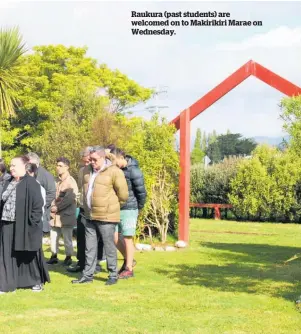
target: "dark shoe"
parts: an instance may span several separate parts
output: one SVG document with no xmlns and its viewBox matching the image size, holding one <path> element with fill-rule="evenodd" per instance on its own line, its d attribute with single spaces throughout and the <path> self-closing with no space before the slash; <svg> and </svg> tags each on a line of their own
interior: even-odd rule
<svg viewBox="0 0 301 334">
<path fill-rule="evenodd" d="M 106 281 L 105 285 L 110 285 L 117 284 L 118 279 L 116 278 L 110 278 Z"/>
<path fill-rule="evenodd" d="M 58 262 L 58 260 L 57 255 L 52 255 L 51 257 L 47 262 L 47 264 L 53 265 L 51 264 L 57 264 Z"/>
<path fill-rule="evenodd" d="M 73 263 L 72 262 L 71 256 L 66 256 L 66 257 L 63 263 L 64 266 L 69 266 Z"/>
<path fill-rule="evenodd" d="M 122 266 L 118 272 L 118 275 L 122 273 L 126 268 L 126 260 L 124 260 L 124 262 Z M 132 267 L 134 268 L 136 266 L 137 262 L 134 258 L 133 261 Z"/>
<path fill-rule="evenodd" d="M 123 264 L 118 272 L 118 275 L 122 273 L 126 268 L 126 260 L 124 260 Z"/>
<path fill-rule="evenodd" d="M 87 277 L 83 277 L 81 278 L 76 280 L 72 280 L 72 283 L 75 284 L 83 284 L 92 283 L 93 281 L 93 279 L 85 278 Z"/>
<path fill-rule="evenodd" d="M 67 271 L 73 273 L 82 272 L 84 268 L 80 267 L 82 266 L 77 265 L 76 266 L 67 268 Z"/>
<path fill-rule="evenodd" d="M 32 289 L 33 292 L 39 292 L 43 291 L 43 286 L 40 284 L 33 286 Z"/>
<path fill-rule="evenodd" d="M 133 270 L 131 271 L 127 268 L 122 272 L 118 275 L 119 280 L 120 279 L 127 279 L 133 277 L 134 277 L 134 273 Z"/>
<path fill-rule="evenodd" d="M 102 268 L 100 264 L 97 264 L 95 270 L 94 274 L 97 274 L 101 272 L 102 270 Z"/>
</svg>

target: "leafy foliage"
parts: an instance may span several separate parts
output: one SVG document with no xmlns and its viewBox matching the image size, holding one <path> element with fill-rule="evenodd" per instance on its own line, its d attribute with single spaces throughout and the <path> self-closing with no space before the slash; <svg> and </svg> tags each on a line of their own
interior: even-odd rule
<svg viewBox="0 0 301 334">
<path fill-rule="evenodd" d="M 229 132 L 226 134 L 222 134 L 218 136 L 212 136 L 209 138 L 208 145 L 206 152 L 212 163 L 216 163 L 222 160 L 226 157 L 235 156 L 243 156 L 250 155 L 257 145 L 252 139 L 242 138 L 242 135 L 237 133 L 233 134 Z"/>
<path fill-rule="evenodd" d="M 19 62 L 20 58 L 27 50 L 22 40 L 22 37 L 20 33 L 18 28 L 11 28 L 9 29 L 1 29 L 0 32 L 0 110 L 1 116 L 14 115 L 15 113 L 14 106 L 16 105 L 17 101 L 13 94 L 16 90 L 20 88 L 22 83 L 22 77 L 19 71 Z"/>
<path fill-rule="evenodd" d="M 100 67 L 100 73 L 101 81 L 104 87 L 106 87 L 106 91 L 111 102 L 110 111 L 115 113 L 119 113 L 126 109 L 130 108 L 141 102 L 145 102 L 154 94 L 154 90 L 144 88 L 137 84 L 135 81 L 128 78 L 122 73 L 118 70 L 113 71 L 109 69 L 105 64 Z"/>
<path fill-rule="evenodd" d="M 299 155 L 301 155 L 301 95 L 298 96 L 289 98 L 284 98 L 281 102 L 281 117 L 284 121 L 284 128 L 290 136 L 289 147 Z M 286 142 L 286 147 L 288 146 Z"/>
<path fill-rule="evenodd" d="M 170 221 L 170 214 L 172 211 L 172 206 L 174 197 L 174 193 L 173 184 L 167 181 L 168 178 L 166 172 L 165 167 L 163 170 L 158 172 L 159 174 L 155 184 L 153 184 L 151 188 L 152 192 L 149 207 L 149 214 L 145 218 L 148 226 L 153 227 L 159 232 L 160 240 L 164 245 L 167 240 L 167 234 L 169 229 Z M 152 238 L 151 228 L 150 230 L 149 228 L 151 240 Z"/>
<path fill-rule="evenodd" d="M 54 134 L 60 126 L 63 130 L 64 125 L 57 125 L 61 120 L 65 123 L 69 120 L 73 125 L 67 124 L 69 135 L 72 127 L 83 131 L 80 136 L 87 132 L 93 121 L 100 111 L 109 110 L 109 105 L 113 101 L 119 105 L 119 113 L 123 112 L 122 108 L 129 107 L 146 100 L 151 96 L 152 90 L 143 87 L 117 70 L 112 72 L 105 64 L 99 65 L 96 60 L 87 56 L 87 48 L 67 47 L 63 45 L 34 46 L 33 53 L 20 57 L 19 71 L 26 80 L 26 85 L 13 94 L 19 102 L 16 118 L 10 118 L 8 128 L 13 128 L 14 132 L 7 132 L 12 137 L 5 142 L 5 158 L 11 157 L 17 146 L 20 152 L 26 152 L 30 150 L 36 150 L 40 153 L 45 152 L 46 141 L 51 138 L 55 138 Z M 55 148 L 59 140 L 55 139 L 54 144 Z M 74 131 L 73 135 L 78 137 L 78 132 Z M 68 136 L 69 140 L 74 137 Z M 105 90 L 105 94 L 100 93 Z M 42 149 L 44 140 L 45 145 Z"/>
<path fill-rule="evenodd" d="M 241 158 L 232 157 L 224 159 L 224 161 L 208 167 L 206 168 L 202 165 L 198 165 L 192 166 L 191 171 L 191 202 L 196 203 L 218 203 L 225 204 L 229 203 L 228 194 L 230 190 L 230 184 L 231 180 L 235 177 L 239 163 L 243 159 Z M 193 209 L 192 214 L 197 210 Z"/>
<path fill-rule="evenodd" d="M 236 176 L 231 183 L 231 191 L 229 197 L 230 201 L 234 206 L 236 212 L 239 217 L 255 220 L 275 220 L 290 221 L 297 218 L 300 212 L 298 200 L 296 194 L 297 185 L 301 178 L 301 162 L 299 157 L 290 151 L 282 152 L 275 148 L 270 147 L 267 145 L 260 145 L 255 151 L 252 159 L 243 161 L 240 165 Z"/>
<path fill-rule="evenodd" d="M 202 163 L 205 156 L 204 149 L 202 146 L 204 142 L 203 141 L 202 133 L 200 129 L 197 129 L 196 137 L 193 150 L 192 149 L 191 156 L 191 162 L 193 166 L 193 164 Z"/>
</svg>

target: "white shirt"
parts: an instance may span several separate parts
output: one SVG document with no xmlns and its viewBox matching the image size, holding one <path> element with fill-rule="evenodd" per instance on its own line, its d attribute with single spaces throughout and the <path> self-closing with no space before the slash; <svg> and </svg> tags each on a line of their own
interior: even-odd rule
<svg viewBox="0 0 301 334">
<path fill-rule="evenodd" d="M 87 204 L 90 210 L 91 210 L 92 194 L 94 187 L 94 183 L 97 175 L 106 168 L 107 165 L 110 165 L 110 161 L 105 160 L 104 164 L 103 165 L 99 171 L 94 171 L 90 173 L 90 178 L 87 193 Z"/>
<path fill-rule="evenodd" d="M 87 204 L 90 210 L 91 210 L 92 193 L 93 191 L 94 186 L 94 182 L 96 177 L 100 171 L 93 171 L 90 175 L 89 186 L 88 184 L 87 199 Z"/>
<path fill-rule="evenodd" d="M 42 221 L 43 221 L 45 209 L 46 201 L 46 192 L 45 188 L 41 185 L 39 181 L 37 181 L 40 185 L 41 194 L 43 199 L 43 204 L 42 211 L 43 209 Z"/>
</svg>

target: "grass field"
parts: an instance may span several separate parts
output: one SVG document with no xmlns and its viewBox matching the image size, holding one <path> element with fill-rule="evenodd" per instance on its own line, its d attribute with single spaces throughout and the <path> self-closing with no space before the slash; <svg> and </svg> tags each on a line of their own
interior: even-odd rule
<svg viewBox="0 0 301 334">
<path fill-rule="evenodd" d="M 189 249 L 173 252 L 153 252 L 137 253 L 135 257 L 138 263 L 135 272 L 136 278 L 126 281 L 120 281 L 117 285 L 108 287 L 104 285 L 107 273 L 99 273 L 92 285 L 74 286 L 69 282 L 77 275 L 67 274 L 60 264 L 51 269 L 52 283 L 47 285 L 42 293 L 33 293 L 29 291 L 18 291 L 14 294 L 0 295 L 0 333 L 130 333 L 223 333 L 227 334 L 256 333 L 301 333 L 301 314 L 295 307 L 294 300 L 301 292 L 301 259 L 286 265 L 282 262 L 301 251 L 301 226 L 297 225 L 238 223 L 225 221 L 191 220 L 191 243 Z M 49 258 L 49 249 L 44 254 Z"/>
</svg>

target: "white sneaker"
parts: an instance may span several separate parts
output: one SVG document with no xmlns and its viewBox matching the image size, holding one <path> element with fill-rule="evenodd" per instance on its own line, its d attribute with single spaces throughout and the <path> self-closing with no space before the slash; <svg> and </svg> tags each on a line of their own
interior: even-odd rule
<svg viewBox="0 0 301 334">
<path fill-rule="evenodd" d="M 32 289 L 33 292 L 39 292 L 43 291 L 43 286 L 40 284 L 33 286 Z"/>
</svg>

